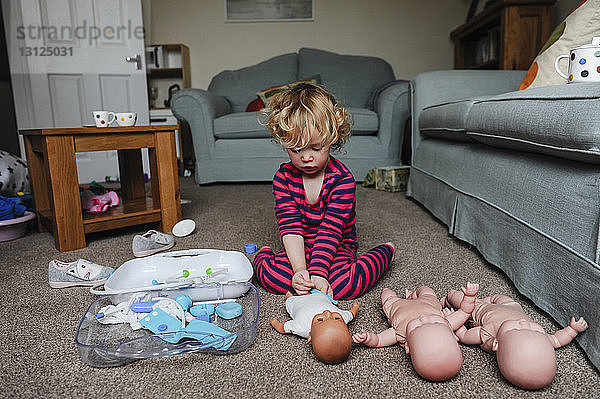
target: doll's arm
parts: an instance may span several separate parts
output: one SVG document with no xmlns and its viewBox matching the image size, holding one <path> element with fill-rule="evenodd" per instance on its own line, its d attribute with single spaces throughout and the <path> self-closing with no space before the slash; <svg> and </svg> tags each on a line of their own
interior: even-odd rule
<svg viewBox="0 0 600 399">
<path fill-rule="evenodd" d="M 273 318 L 270 322 L 273 328 L 278 332 L 282 334 L 286 334 L 285 330 L 284 329 L 284 323 L 280 322 L 277 318 Z"/>
<path fill-rule="evenodd" d="M 354 302 L 351 309 L 349 310 L 353 315 L 354 319 L 355 318 L 358 311 L 360 307 L 360 302 L 356 301 L 354 301 Z"/>
<path fill-rule="evenodd" d="M 357 333 L 352 336 L 353 342 L 358 343 L 362 343 L 367 346 L 372 347 L 380 347 L 391 346 L 397 342 L 396 333 L 394 328 L 389 328 L 378 334 L 370 332 L 365 332 Z"/>
<path fill-rule="evenodd" d="M 467 282 L 466 287 L 462 287 L 461 289 L 464 295 L 462 300 L 460 304 L 460 308 L 446 317 L 453 331 L 455 331 L 461 327 L 469 318 L 474 309 L 476 300 L 475 296 L 479 290 L 479 284 Z"/>
<path fill-rule="evenodd" d="M 475 327 L 468 330 L 463 324 L 459 329 L 455 331 L 455 333 L 461 343 L 469 345 L 482 344 L 482 341 L 480 333 L 481 331 L 481 327 Z"/>
<path fill-rule="evenodd" d="M 579 333 L 585 331 L 588 327 L 587 323 L 582 316 L 579 320 L 575 321 L 574 317 L 572 317 L 568 326 L 560 330 L 549 336 L 554 347 L 557 348 L 566 345 L 572 341 Z"/>
</svg>

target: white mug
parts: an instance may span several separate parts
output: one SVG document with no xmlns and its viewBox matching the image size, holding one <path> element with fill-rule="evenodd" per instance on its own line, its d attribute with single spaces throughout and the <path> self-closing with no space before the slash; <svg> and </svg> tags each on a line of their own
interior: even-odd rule
<svg viewBox="0 0 600 399">
<path fill-rule="evenodd" d="M 566 79 L 570 83 L 600 82 L 600 37 L 594 37 L 592 43 L 571 49 L 569 55 L 559 55 L 555 61 L 555 68 L 559 75 Z M 569 58 L 568 72 L 568 76 L 563 73 L 559 68 L 559 61 L 564 58 Z"/>
<path fill-rule="evenodd" d="M 114 113 L 113 112 L 105 111 L 92 111 L 95 124 L 98 127 L 105 127 L 109 126 L 112 122 L 114 122 L 116 118 Z"/>
<path fill-rule="evenodd" d="M 137 120 L 137 113 L 131 112 L 126 112 L 124 113 L 119 113 L 115 114 L 117 123 L 120 126 L 134 126 Z"/>
</svg>

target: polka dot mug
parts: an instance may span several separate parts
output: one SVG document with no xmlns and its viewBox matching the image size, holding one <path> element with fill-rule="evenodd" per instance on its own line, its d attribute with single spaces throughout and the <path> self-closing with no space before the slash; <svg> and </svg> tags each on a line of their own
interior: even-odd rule
<svg viewBox="0 0 600 399">
<path fill-rule="evenodd" d="M 584 45 L 570 50 L 570 55 L 559 55 L 555 61 L 555 68 L 558 74 L 564 78 L 570 83 L 600 82 L 600 37 L 594 37 L 591 44 Z M 568 75 L 566 75 L 559 69 L 559 61 L 564 58 L 569 58 L 568 71 Z"/>
<path fill-rule="evenodd" d="M 123 113 L 119 113 L 115 114 L 116 116 L 116 121 L 119 126 L 133 126 L 136 124 L 137 118 L 137 113 L 133 112 L 125 112 Z"/>
<path fill-rule="evenodd" d="M 103 111 L 94 111 L 92 112 L 95 124 L 98 127 L 107 127 L 114 121 L 116 117 L 114 113 L 113 112 Z"/>
</svg>

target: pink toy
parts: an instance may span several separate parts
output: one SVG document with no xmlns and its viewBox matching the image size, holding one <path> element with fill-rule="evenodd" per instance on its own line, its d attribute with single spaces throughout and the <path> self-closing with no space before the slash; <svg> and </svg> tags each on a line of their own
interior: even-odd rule
<svg viewBox="0 0 600 399">
<path fill-rule="evenodd" d="M 95 214 L 105 212 L 109 207 L 118 205 L 120 201 L 118 196 L 116 192 L 112 191 L 108 191 L 107 193 L 100 195 L 95 195 L 87 193 L 84 193 L 81 200 L 83 209 Z"/>
<path fill-rule="evenodd" d="M 462 343 L 469 344 L 480 344 L 483 349 L 490 352 L 495 352 L 499 368 L 503 376 L 514 385 L 527 389 L 539 389 L 548 385 L 553 381 L 556 371 L 556 357 L 554 349 L 566 345 L 581 332 L 587 329 L 588 325 L 582 317 L 577 321 L 572 317 L 569 325 L 551 335 L 546 333 L 542 327 L 525 314 L 521 306 L 511 298 L 504 295 L 497 294 L 483 299 L 476 299 L 475 306 L 471 316 L 473 328 L 468 329 L 463 325 L 456 333 Z M 446 305 L 454 307 L 462 303 L 464 294 L 452 289 L 443 301 Z"/>
<path fill-rule="evenodd" d="M 475 303 L 475 296 L 480 288 L 477 284 L 467 282 L 466 288 L 462 288 L 465 299 L 461 301 L 459 310 L 455 311 L 447 310 L 442 312 L 442 307 L 434 291 L 429 287 L 423 286 L 411 293 L 405 289 L 405 299 L 400 298 L 391 290 L 386 288 L 382 290 L 381 299 L 383 309 L 389 323 L 392 327 L 378 334 L 363 332 L 353 335 L 353 341 L 372 347 L 380 347 L 392 345 L 397 342 L 405 348 L 407 354 L 411 355 L 411 361 L 416 372 L 424 378 L 433 381 L 442 381 L 454 377 L 461 369 L 463 360 L 461 351 L 453 332 L 461 327 L 469 317 Z"/>
</svg>

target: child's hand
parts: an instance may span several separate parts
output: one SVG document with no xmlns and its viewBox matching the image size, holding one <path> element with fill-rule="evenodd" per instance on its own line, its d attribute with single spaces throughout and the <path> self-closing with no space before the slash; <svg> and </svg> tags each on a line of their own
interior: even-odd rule
<svg viewBox="0 0 600 399">
<path fill-rule="evenodd" d="M 316 288 L 314 283 L 311 279 L 308 270 L 304 270 L 297 272 L 293 275 L 292 280 L 292 286 L 298 295 L 307 295 L 312 288 Z"/>
<path fill-rule="evenodd" d="M 334 294 L 329 282 L 324 278 L 319 276 L 311 276 L 310 278 L 311 280 L 314 284 L 314 288 L 326 294 L 332 298 Z"/>
</svg>

